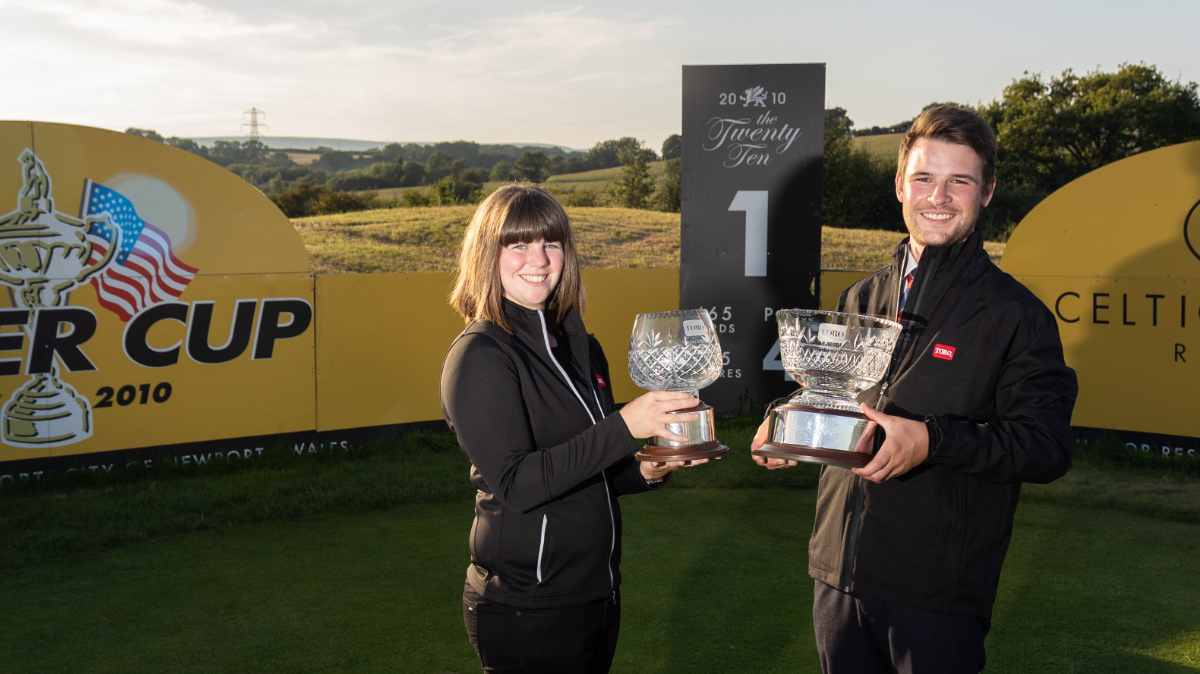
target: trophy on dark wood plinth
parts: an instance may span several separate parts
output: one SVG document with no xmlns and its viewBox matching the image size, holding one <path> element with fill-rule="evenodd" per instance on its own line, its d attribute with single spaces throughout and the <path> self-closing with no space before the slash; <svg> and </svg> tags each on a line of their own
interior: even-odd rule
<svg viewBox="0 0 1200 674">
<path fill-rule="evenodd" d="M 862 467 L 871 460 L 872 454 L 854 451 L 869 422 L 861 410 L 856 396 L 878 383 L 887 371 L 901 328 L 898 322 L 867 316 L 834 312 L 795 309 L 777 312 L 781 359 L 785 371 L 803 387 L 797 396 L 770 411 L 768 440 L 753 455 L 849 467 Z"/>
<path fill-rule="evenodd" d="M 719 379 L 723 364 L 721 347 L 709 314 L 704 309 L 639 314 L 634 323 L 629 352 L 628 366 L 631 377 L 638 386 L 649 391 L 674 391 L 687 392 L 698 398 L 698 391 Z M 644 461 L 686 461 L 718 457 L 729 450 L 715 439 L 712 408 L 701 401 L 694 407 L 678 410 L 672 414 L 699 414 L 698 420 L 667 424 L 671 431 L 688 438 L 687 442 L 677 442 L 661 437 L 652 437 L 634 458 Z"/>
</svg>

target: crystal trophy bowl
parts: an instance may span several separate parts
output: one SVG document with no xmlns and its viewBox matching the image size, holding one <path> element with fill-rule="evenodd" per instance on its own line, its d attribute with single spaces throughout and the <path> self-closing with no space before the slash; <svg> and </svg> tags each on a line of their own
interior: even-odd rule
<svg viewBox="0 0 1200 674">
<path fill-rule="evenodd" d="M 864 467 L 873 455 L 855 451 L 859 439 L 867 427 L 868 420 L 861 412 L 857 398 L 860 393 L 879 383 L 887 371 L 901 328 L 897 322 L 868 316 L 844 313 L 795 309 L 776 312 L 783 369 L 802 386 L 800 394 L 770 411 L 768 441 L 752 453 L 761 456 L 842 466 Z"/>
<path fill-rule="evenodd" d="M 634 323 L 629 350 L 628 367 L 631 378 L 640 387 L 649 391 L 669 391 L 686 392 L 698 397 L 698 390 L 718 380 L 723 366 L 722 351 L 710 317 L 705 310 L 685 310 L 637 315 Z M 698 420 L 667 424 L 670 431 L 688 438 L 687 442 L 676 442 L 660 436 L 650 438 L 635 458 L 644 461 L 685 461 L 716 457 L 728 452 L 728 448 L 715 439 L 712 408 L 702 402 L 693 407 L 677 410 L 671 414 L 698 414 Z"/>
</svg>

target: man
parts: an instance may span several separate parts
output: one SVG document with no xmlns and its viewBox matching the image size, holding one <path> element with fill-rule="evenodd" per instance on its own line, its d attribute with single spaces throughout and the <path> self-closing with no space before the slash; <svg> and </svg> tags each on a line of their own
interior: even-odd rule
<svg viewBox="0 0 1200 674">
<path fill-rule="evenodd" d="M 995 134 L 984 119 L 969 109 L 945 105 L 928 109 L 914 123 L 901 143 L 895 187 L 910 237 L 898 244 L 892 265 L 851 286 L 841 297 L 838 310 L 897 319 L 905 326 L 884 386 L 871 390 L 862 410 L 872 422 L 857 451 L 875 451 L 869 463 L 855 470 L 829 466 L 822 468 L 814 527 L 809 546 L 809 573 L 814 579 L 814 630 L 824 672 L 979 672 L 985 665 L 984 641 L 1022 482 L 1050 482 L 1070 468 L 1070 420 L 1077 389 L 1074 372 L 1065 365 L 1054 317 L 1032 293 L 989 261 L 976 225 L 980 209 L 990 201 L 995 187 Z M 755 457 L 758 463 L 772 469 L 794 466 L 795 462 Z M 755 449 L 766 440 L 766 423 L 753 441 Z"/>
</svg>

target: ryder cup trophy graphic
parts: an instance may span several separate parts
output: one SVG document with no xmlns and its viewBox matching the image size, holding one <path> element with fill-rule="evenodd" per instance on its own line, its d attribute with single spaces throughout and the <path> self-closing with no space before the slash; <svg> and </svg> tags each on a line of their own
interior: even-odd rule
<svg viewBox="0 0 1200 674">
<path fill-rule="evenodd" d="M 784 310 L 776 313 L 780 340 L 780 351 L 784 370 L 803 386 L 801 394 L 770 411 L 768 441 L 752 453 L 756 455 L 848 467 L 861 467 L 867 464 L 873 455 L 855 451 L 859 439 L 867 427 L 868 420 L 861 412 L 856 396 L 878 383 L 885 375 L 902 326 L 893 321 L 855 314 L 808 310 Z"/>
<path fill-rule="evenodd" d="M 723 364 L 721 347 L 709 315 L 705 310 L 686 310 L 637 315 L 633 326 L 628 363 L 629 372 L 634 383 L 645 390 L 687 392 L 698 397 L 698 391 L 719 378 Z M 688 438 L 687 442 L 675 442 L 662 437 L 652 437 L 634 458 L 644 461 L 677 461 L 696 460 L 720 456 L 729 450 L 715 439 L 712 408 L 702 402 L 693 407 L 679 410 L 674 414 L 697 413 L 698 420 L 667 424 L 670 431 Z"/>
<path fill-rule="evenodd" d="M 115 240 L 120 234 L 113 228 L 114 245 L 97 258 L 87 234 L 92 225 L 108 226 L 105 217 L 74 218 L 55 210 L 51 192 L 51 181 L 41 160 L 28 148 L 18 156 L 22 166 L 23 186 L 18 195 L 18 209 L 0 217 L 0 283 L 9 288 L 15 306 L 29 310 L 29 322 L 23 329 L 30 336 L 41 309 L 66 305 L 69 292 L 109 263 L 118 247 Z M 0 412 L 0 435 L 6 445 L 28 448 L 45 448 L 73 443 L 92 436 L 92 409 L 87 399 L 58 377 L 58 364 L 52 361 L 48 372 L 32 374 L 30 380 L 12 394 Z"/>
</svg>

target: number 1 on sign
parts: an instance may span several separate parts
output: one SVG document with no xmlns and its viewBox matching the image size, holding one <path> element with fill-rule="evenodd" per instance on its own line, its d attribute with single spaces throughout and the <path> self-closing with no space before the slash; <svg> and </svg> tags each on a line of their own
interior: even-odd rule
<svg viewBox="0 0 1200 674">
<path fill-rule="evenodd" d="M 727 210 L 745 212 L 745 268 L 744 275 L 748 277 L 766 277 L 767 271 L 768 191 L 757 191 L 739 190 Z"/>
</svg>

